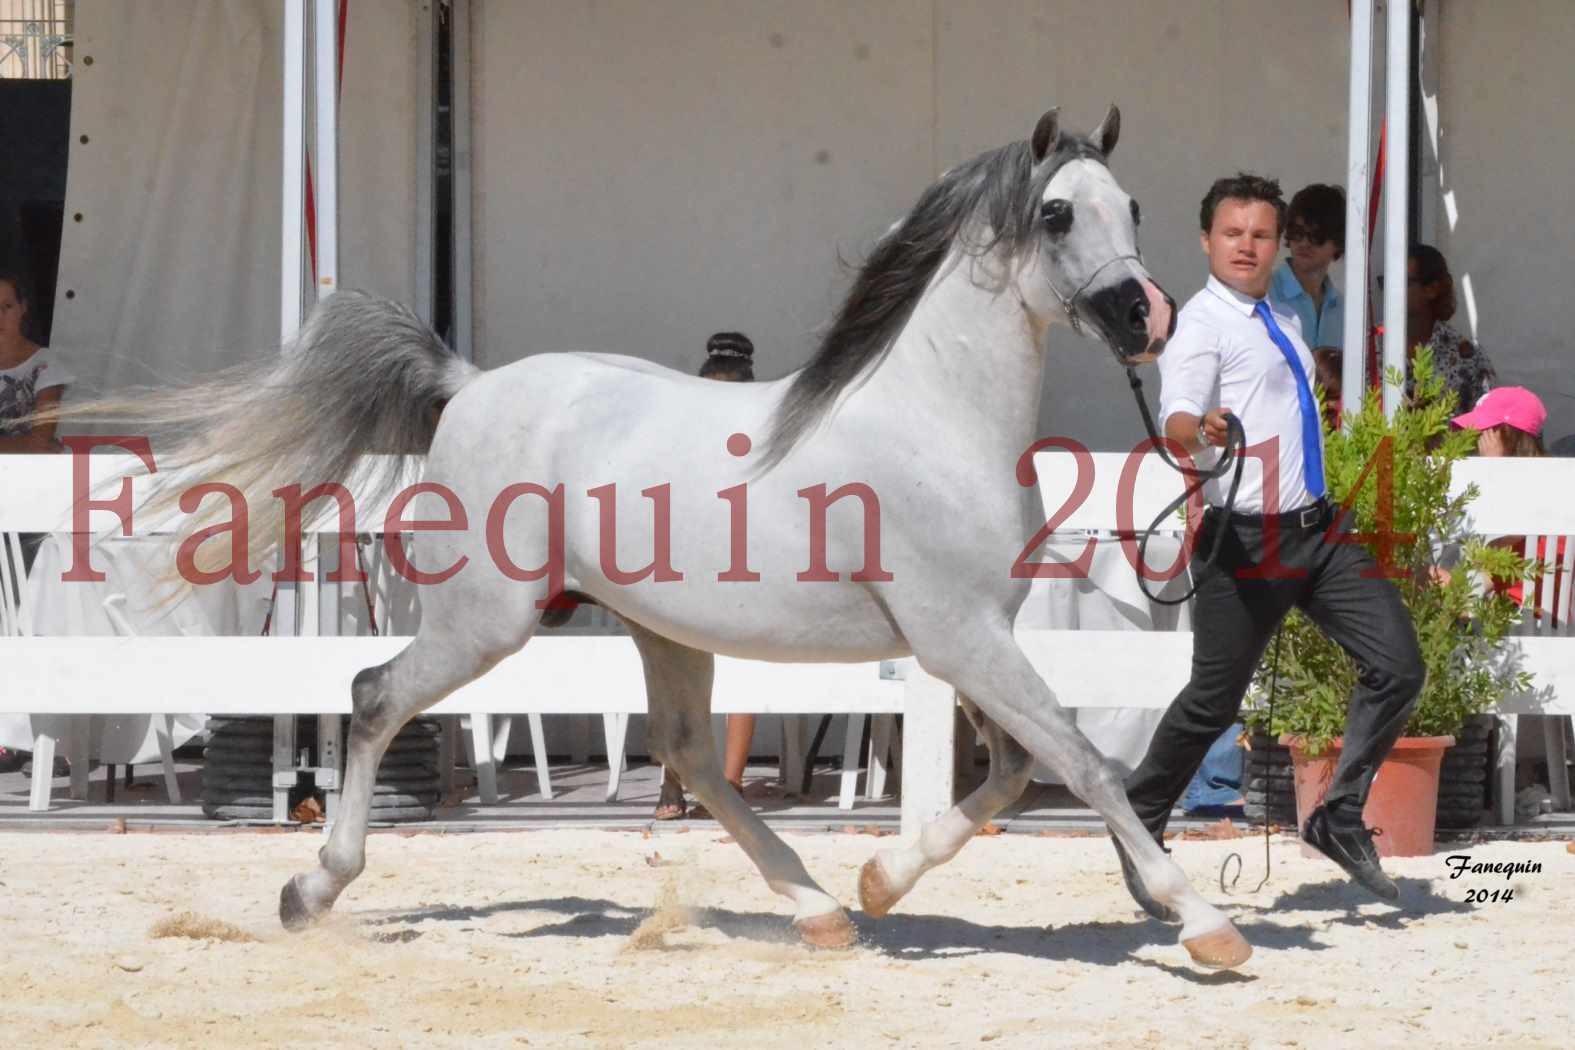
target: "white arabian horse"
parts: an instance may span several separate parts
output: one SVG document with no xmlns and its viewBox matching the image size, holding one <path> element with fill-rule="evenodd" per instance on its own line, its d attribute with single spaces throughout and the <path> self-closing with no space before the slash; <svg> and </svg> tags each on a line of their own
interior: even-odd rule
<svg viewBox="0 0 1575 1050">
<path fill-rule="evenodd" d="M 988 781 L 902 849 L 879 852 L 863 869 L 858 890 L 865 911 L 878 917 L 1026 788 L 1033 757 L 1045 762 L 1111 827 L 1140 904 L 1181 924 L 1180 939 L 1201 965 L 1236 967 L 1252 950 L 1226 916 L 1198 895 L 1129 808 L 1120 779 L 1078 730 L 1013 639 L 1013 621 L 1029 587 L 1009 569 L 1043 518 L 1037 487 L 1020 485 L 1014 468 L 1035 437 L 1050 326 L 1061 321 L 1098 332 L 1121 364 L 1152 360 L 1173 328 L 1174 308 L 1139 260 L 1136 205 L 1106 168 L 1120 128 L 1115 107 L 1089 137 L 1061 132 L 1052 109 L 1030 136 L 949 170 L 877 244 L 812 361 L 782 380 L 752 384 L 708 383 L 632 357 L 577 352 L 540 354 L 485 373 L 460 360 L 406 308 L 370 296 L 341 291 L 317 308 L 286 355 L 143 404 L 145 420 L 191 427 L 172 457 L 208 478 L 230 479 L 249 496 L 255 543 L 270 543 L 269 493 L 283 485 L 351 481 L 363 452 L 427 453 L 423 482 L 438 485 L 412 503 L 412 516 L 469 526 L 422 533 L 416 559 L 424 572 L 461 566 L 447 581 L 423 589 L 419 633 L 395 659 L 356 675 L 341 810 L 316 867 L 291 879 L 281 891 L 281 921 L 295 929 L 324 914 L 362 871 L 369 810 L 378 763 L 401 725 L 527 644 L 549 607 L 585 595 L 627 622 L 644 663 L 652 748 L 748 854 L 773 890 L 793 901 L 795 928 L 813 946 L 847 947 L 856 935 L 842 907 L 723 780 L 708 729 L 715 654 L 782 662 L 859 662 L 908 656 L 955 688 L 992 749 Z"/>
</svg>

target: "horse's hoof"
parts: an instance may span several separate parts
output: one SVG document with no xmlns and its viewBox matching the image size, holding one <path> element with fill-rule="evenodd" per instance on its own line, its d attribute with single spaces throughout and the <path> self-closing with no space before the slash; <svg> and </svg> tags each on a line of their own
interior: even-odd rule
<svg viewBox="0 0 1575 1050">
<path fill-rule="evenodd" d="M 299 875 L 290 879 L 281 890 L 279 909 L 281 923 L 286 930 L 293 932 L 299 932 L 309 927 L 318 917 L 308 906 L 298 886 Z"/>
<path fill-rule="evenodd" d="M 878 862 L 878 856 L 868 860 L 861 870 L 858 882 L 858 892 L 861 909 L 868 915 L 875 918 L 885 917 L 902 895 L 892 885 Z"/>
<path fill-rule="evenodd" d="M 1182 918 L 1173 908 L 1159 902 L 1150 894 L 1139 876 L 1133 863 L 1119 840 L 1112 835 L 1111 839 L 1115 847 L 1121 867 L 1125 886 L 1135 902 L 1151 917 L 1168 924 L 1179 924 Z"/>
<path fill-rule="evenodd" d="M 804 943 L 812 948 L 832 950 L 845 950 L 854 946 L 857 941 L 857 931 L 844 912 L 840 910 L 793 921 L 794 925 Z"/>
<path fill-rule="evenodd" d="M 1240 966 L 1250 958 L 1253 949 L 1232 923 L 1221 927 L 1182 942 L 1195 962 L 1203 966 L 1216 969 L 1232 969 Z"/>
</svg>

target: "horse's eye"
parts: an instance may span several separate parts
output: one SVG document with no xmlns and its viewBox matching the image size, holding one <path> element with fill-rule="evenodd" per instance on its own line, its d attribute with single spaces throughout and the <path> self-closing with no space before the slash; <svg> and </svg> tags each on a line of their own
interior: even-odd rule
<svg viewBox="0 0 1575 1050">
<path fill-rule="evenodd" d="M 1071 202 L 1065 199 L 1053 199 L 1043 203 L 1041 210 L 1041 218 L 1048 232 L 1054 235 L 1064 234 L 1069 230 L 1073 220 L 1073 207 Z"/>
<path fill-rule="evenodd" d="M 1130 201 L 1130 209 L 1134 226 L 1141 225 L 1141 210 L 1138 203 L 1135 199 Z"/>
</svg>

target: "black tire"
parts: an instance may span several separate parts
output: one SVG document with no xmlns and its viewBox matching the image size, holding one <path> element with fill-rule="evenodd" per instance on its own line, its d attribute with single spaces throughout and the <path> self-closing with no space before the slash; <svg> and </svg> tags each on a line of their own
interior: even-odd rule
<svg viewBox="0 0 1575 1050">
<path fill-rule="evenodd" d="M 1283 762 L 1273 761 L 1249 761 L 1244 764 L 1244 773 L 1248 775 L 1268 775 L 1291 776 L 1293 768 L 1292 763 L 1288 760 Z"/>
<path fill-rule="evenodd" d="M 419 717 L 403 725 L 396 735 L 395 739 L 435 739 L 441 734 L 441 724 L 436 718 L 423 718 Z M 350 719 L 345 717 L 341 722 L 343 731 L 348 735 Z"/>
<path fill-rule="evenodd" d="M 210 719 L 210 739 L 205 751 L 201 793 L 203 814 L 213 819 L 271 821 L 273 817 L 273 746 L 274 718 L 270 716 Z M 379 766 L 369 819 L 380 824 L 430 819 L 441 796 L 438 737 L 442 726 L 434 719 L 418 719 L 401 728 Z M 317 719 L 305 717 L 297 721 L 297 747 L 316 747 Z M 310 790 L 305 784 L 290 789 L 292 804 Z M 341 723 L 348 731 L 348 718 Z"/>
<path fill-rule="evenodd" d="M 210 799 L 239 794 L 271 795 L 272 787 L 271 782 L 266 779 L 204 778 L 201 785 L 201 794 L 204 799 Z"/>
<path fill-rule="evenodd" d="M 437 791 L 417 792 L 398 792 L 379 788 L 373 799 L 372 810 L 374 814 L 385 809 L 420 807 L 433 807 L 441 800 Z M 215 792 L 204 796 L 204 805 L 223 805 L 266 806 L 271 814 L 272 808 L 272 794 L 239 790 Z"/>
<path fill-rule="evenodd" d="M 435 762 L 402 760 L 395 762 L 386 761 L 378 768 L 376 780 L 380 782 L 387 780 L 437 779 L 438 768 Z M 226 760 L 209 761 L 205 771 L 228 777 L 261 776 L 271 781 L 273 770 L 272 762 L 247 761 L 243 763 Z"/>
<path fill-rule="evenodd" d="M 272 806 L 241 806 L 204 802 L 202 809 L 203 814 L 210 819 L 227 820 L 245 820 L 270 821 L 273 815 Z"/>
<path fill-rule="evenodd" d="M 430 754 L 435 757 L 438 751 L 437 744 L 434 739 L 396 737 L 387 750 L 386 754 L 405 754 L 409 753 L 424 754 Z"/>
<path fill-rule="evenodd" d="M 231 821 L 271 821 L 273 815 L 272 806 L 221 804 L 216 805 L 204 804 L 202 810 L 205 816 L 211 819 Z M 394 823 L 424 821 L 431 818 L 434 811 L 432 807 L 419 806 L 387 809 L 373 809 L 369 819 L 375 823 Z"/>
</svg>

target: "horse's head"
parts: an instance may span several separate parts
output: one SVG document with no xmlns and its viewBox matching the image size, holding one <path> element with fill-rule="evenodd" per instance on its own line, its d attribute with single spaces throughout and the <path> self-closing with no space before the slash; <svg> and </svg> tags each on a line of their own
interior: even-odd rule
<svg viewBox="0 0 1575 1050">
<path fill-rule="evenodd" d="M 1054 298 L 1045 312 L 1063 317 L 1078 331 L 1089 327 L 1105 341 L 1122 364 L 1142 363 L 1157 358 L 1175 327 L 1175 303 L 1148 274 L 1137 248 L 1138 204 L 1116 181 L 1105 164 L 1119 137 L 1120 111 L 1112 105 L 1102 124 L 1086 138 L 1060 132 L 1057 109 L 1050 110 L 1039 121 L 1030 140 L 1033 164 L 1050 175 L 1040 198 L 1040 269 Z"/>
</svg>

